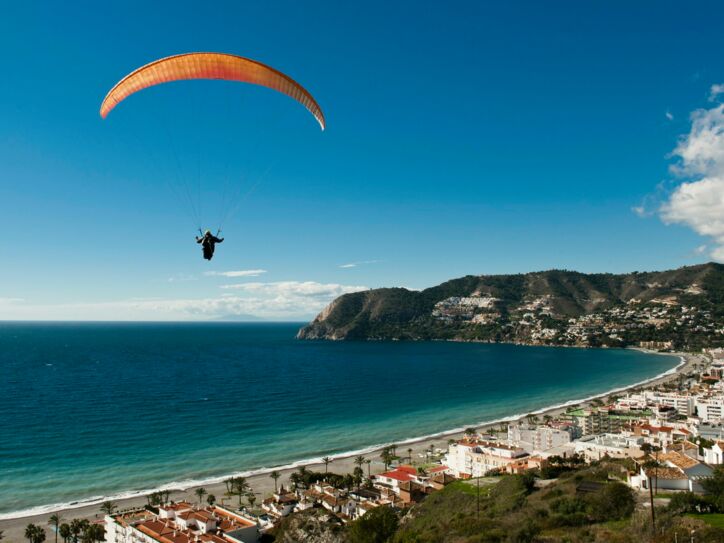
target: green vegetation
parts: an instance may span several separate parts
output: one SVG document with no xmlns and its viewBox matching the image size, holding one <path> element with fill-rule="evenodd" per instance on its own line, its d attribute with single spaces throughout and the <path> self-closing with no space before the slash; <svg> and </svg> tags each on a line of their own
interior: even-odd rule
<svg viewBox="0 0 724 543">
<path fill-rule="evenodd" d="M 686 516 L 700 520 L 710 526 L 724 530 L 724 514 L 720 513 L 711 514 L 691 513 Z"/>
<path fill-rule="evenodd" d="M 562 459 L 556 463 L 561 470 L 557 479 L 542 486 L 536 484 L 538 474 L 506 475 L 494 478 L 480 478 L 480 488 L 477 480 L 457 481 L 430 495 L 420 503 L 402 511 L 387 507 L 379 507 L 345 526 L 334 521 L 333 515 L 321 508 L 291 515 L 276 532 L 277 542 L 306 541 L 325 541 L 331 543 L 560 543 L 608 542 L 621 543 L 687 541 L 694 529 L 697 543 L 724 542 L 724 516 L 717 506 L 723 495 L 720 482 L 724 481 L 724 468 L 719 468 L 709 487 L 711 494 L 704 496 L 687 493 L 673 494 L 669 506 L 656 508 L 656 531 L 652 530 L 650 511 L 637 503 L 635 492 L 619 481 L 624 465 L 623 461 L 605 459 L 587 466 L 574 459 Z M 318 539 L 300 536 L 305 527 L 312 531 Z"/>
<path fill-rule="evenodd" d="M 397 288 L 378 289 L 344 295 L 335 300 L 324 314 L 298 332 L 300 338 L 367 339 L 452 339 L 503 342 L 533 342 L 564 345 L 615 346 L 635 345 L 643 341 L 672 341 L 675 349 L 690 350 L 724 345 L 724 337 L 716 332 L 724 322 L 724 265 L 711 263 L 661 272 L 619 274 L 588 274 L 559 270 L 513 275 L 487 276 L 465 276 L 419 292 Z M 478 316 L 489 314 L 491 318 L 475 322 L 452 311 L 444 316 L 433 315 L 437 304 L 453 297 L 486 296 L 495 298 L 494 308 L 474 310 Z M 619 310 L 643 311 L 665 307 L 667 314 L 648 319 L 626 316 L 627 321 L 619 322 Z M 566 333 L 569 319 L 595 315 L 597 319 L 582 323 L 585 332 L 575 337 Z M 684 315 L 679 306 L 664 305 L 661 300 L 673 298 L 680 304 L 697 308 L 697 312 Z M 532 322 L 553 334 L 535 338 L 531 338 Z M 547 303 L 545 311 L 527 308 L 526 303 L 536 299 Z M 602 330 L 606 323 L 620 323 L 613 338 Z"/>
</svg>

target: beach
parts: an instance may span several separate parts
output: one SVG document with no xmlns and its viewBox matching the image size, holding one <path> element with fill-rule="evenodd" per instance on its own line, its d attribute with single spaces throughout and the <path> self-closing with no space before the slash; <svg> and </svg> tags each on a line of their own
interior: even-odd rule
<svg viewBox="0 0 724 543">
<path fill-rule="evenodd" d="M 74 518 L 87 518 L 91 520 L 102 518 L 99 509 L 99 503 L 104 500 L 100 498 L 85 504 L 79 503 L 57 509 L 48 508 L 41 513 L 0 520 L 0 529 L 7 541 L 22 541 L 24 528 L 31 523 L 45 526 L 51 513 L 59 514 L 66 522 Z M 532 412 L 533 414 L 555 416 L 565 412 L 570 405 L 585 405 L 596 399 L 603 399 L 636 388 L 653 388 L 666 382 L 678 379 L 679 375 L 689 372 L 694 365 L 703 361 L 703 356 L 684 353 L 664 353 L 668 356 L 678 356 L 682 360 L 676 367 L 652 378 L 589 397 L 573 399 L 567 402 Z M 318 458 L 306 461 L 301 461 L 285 466 L 260 470 L 256 472 L 240 472 L 233 475 L 246 475 L 249 485 L 260 501 L 274 491 L 274 481 L 268 474 L 275 469 L 282 474 L 277 484 L 287 486 L 291 474 L 301 465 L 315 471 L 324 471 L 325 467 Z M 449 439 L 460 439 L 463 434 L 463 427 L 429 436 L 409 439 L 397 442 L 397 456 L 406 457 L 410 448 L 413 461 L 417 460 L 431 445 L 445 450 Z M 328 467 L 328 471 L 342 474 L 351 473 L 355 467 L 354 458 L 361 454 L 373 461 L 369 468 L 373 474 L 383 471 L 383 465 L 378 455 L 385 444 L 334 456 Z M 212 479 L 205 484 L 185 487 L 181 484 L 162 488 L 170 492 L 170 499 L 174 501 L 187 500 L 191 502 L 198 501 L 193 491 L 202 485 L 209 494 L 215 495 L 219 501 L 224 500 L 231 505 L 235 504 L 236 497 L 224 498 L 226 488 L 223 482 L 229 475 Z M 502 423 L 518 421 L 529 414 L 525 413 L 497 420 L 469 424 L 482 432 L 497 427 Z M 148 503 L 144 494 L 113 500 L 120 510 L 140 507 Z"/>
</svg>

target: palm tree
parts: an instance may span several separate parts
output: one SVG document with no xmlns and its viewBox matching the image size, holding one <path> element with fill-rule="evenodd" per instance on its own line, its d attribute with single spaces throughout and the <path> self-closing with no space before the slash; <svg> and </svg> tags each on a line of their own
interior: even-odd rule
<svg viewBox="0 0 724 543">
<path fill-rule="evenodd" d="M 110 501 L 105 501 L 101 504 L 100 509 L 100 511 L 105 514 L 111 516 L 117 508 L 117 507 L 114 502 Z"/>
<path fill-rule="evenodd" d="M 203 497 L 207 494 L 207 491 L 202 487 L 200 487 L 195 490 L 195 494 L 197 497 L 199 502 L 199 506 L 201 506 L 202 501 Z"/>
<path fill-rule="evenodd" d="M 249 492 L 247 495 L 247 500 L 251 509 L 253 509 L 254 504 L 256 500 L 256 497 L 254 493 L 253 492 Z"/>
<path fill-rule="evenodd" d="M 365 462 L 367 465 L 368 480 L 369 479 L 371 479 L 370 469 L 371 461 L 370 459 L 366 459 Z"/>
<path fill-rule="evenodd" d="M 234 485 L 235 478 L 233 477 L 232 477 L 225 480 L 224 481 L 224 482 L 226 486 L 226 492 L 227 494 L 231 494 L 234 492 L 232 492 Z"/>
<path fill-rule="evenodd" d="M 105 531 L 102 525 L 98 524 L 90 524 L 86 529 L 84 534 L 83 541 L 92 543 L 104 541 L 105 537 Z"/>
<path fill-rule="evenodd" d="M 328 471 L 328 467 L 329 463 L 333 460 L 330 457 L 326 456 L 322 458 L 322 462 L 324 463 L 325 467 L 325 473 L 329 472 Z"/>
<path fill-rule="evenodd" d="M 353 473 L 354 481 L 357 487 L 357 491 L 359 494 L 360 487 L 363 479 L 364 473 L 364 472 L 360 466 L 358 466 L 354 468 Z"/>
<path fill-rule="evenodd" d="M 3 531 L 0 531 L 0 540 L 4 539 L 3 538 Z"/>
<path fill-rule="evenodd" d="M 380 457 L 384 464 L 384 468 L 386 472 L 387 470 L 389 465 L 391 464 L 392 460 L 392 455 L 389 448 L 385 447 L 382 451 L 380 455 Z"/>
<path fill-rule="evenodd" d="M 361 468 L 361 467 L 365 462 L 365 457 L 361 455 L 355 457 L 354 462 L 355 465 Z"/>
<path fill-rule="evenodd" d="M 234 492 L 238 495 L 239 503 L 239 508 L 241 508 L 241 500 L 243 495 L 248 491 L 249 487 L 245 477 L 239 477 L 235 478 L 234 487 Z"/>
<path fill-rule="evenodd" d="M 270 477 L 274 480 L 275 488 L 275 493 L 279 492 L 278 491 L 278 480 L 281 476 L 281 474 L 277 471 L 275 470 L 270 473 Z"/>
<path fill-rule="evenodd" d="M 408 462 L 411 463 L 412 463 L 412 454 L 413 450 L 412 448 L 408 448 L 407 450 L 408 454 Z"/>
<path fill-rule="evenodd" d="M 69 525 L 66 523 L 64 523 L 60 525 L 59 529 L 59 533 L 60 537 L 62 537 L 64 543 L 68 543 L 69 539 L 70 539 L 72 534 L 71 533 Z"/>
<path fill-rule="evenodd" d="M 306 489 L 307 485 L 307 479 L 308 471 L 306 467 L 302 465 L 297 468 L 297 473 L 298 477 L 297 480 L 297 484 L 302 484 Z"/>
<path fill-rule="evenodd" d="M 70 532 L 74 543 L 78 543 L 79 536 L 83 530 L 83 522 L 79 519 L 72 519 L 70 523 Z"/>
<path fill-rule="evenodd" d="M 216 498 L 214 494 L 208 494 L 206 501 L 209 506 L 213 506 L 215 504 L 216 500 Z"/>
<path fill-rule="evenodd" d="M 46 534 L 43 528 L 40 527 L 31 523 L 26 527 L 25 534 L 25 538 L 29 540 L 30 543 L 42 543 L 46 538 Z"/>
<path fill-rule="evenodd" d="M 49 517 L 48 521 L 48 525 L 54 526 L 55 536 L 55 543 L 57 543 L 58 539 L 59 531 L 59 526 L 62 520 L 61 516 L 57 514 L 54 514 Z"/>
</svg>

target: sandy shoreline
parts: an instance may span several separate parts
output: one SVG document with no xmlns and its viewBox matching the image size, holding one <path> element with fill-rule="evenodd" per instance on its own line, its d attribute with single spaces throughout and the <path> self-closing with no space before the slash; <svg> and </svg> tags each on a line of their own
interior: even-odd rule
<svg viewBox="0 0 724 543">
<path fill-rule="evenodd" d="M 17 517 L 0 520 L 0 528 L 6 541 L 24 541 L 23 533 L 26 526 L 30 523 L 46 526 L 48 517 L 53 513 L 60 514 L 66 522 L 74 518 L 87 518 L 92 520 L 103 517 L 99 512 L 99 501 L 71 506 L 61 506 L 51 511 L 51 506 L 39 514 L 25 514 L 18 512 Z M 702 356 L 683 353 L 659 353 L 642 349 L 637 349 L 650 354 L 664 354 L 668 356 L 677 356 L 682 360 L 677 366 L 653 378 L 586 398 L 568 401 L 562 404 L 530 412 L 537 415 L 548 415 L 555 416 L 565 412 L 570 405 L 587 403 L 632 389 L 643 387 L 653 387 L 678 378 L 679 374 L 688 372 L 694 364 L 702 360 Z M 289 466 L 260 470 L 246 477 L 258 500 L 274 492 L 274 482 L 269 476 L 269 472 L 275 469 L 281 473 L 279 484 L 288 484 L 290 474 L 294 472 L 298 466 L 303 465 L 317 471 L 324 471 L 324 465 L 318 460 L 298 461 Z M 412 449 L 413 461 L 432 445 L 445 449 L 448 440 L 462 437 L 464 429 L 461 428 L 397 442 L 397 455 L 408 456 L 408 449 Z M 352 471 L 355 467 L 354 459 L 359 453 L 372 460 L 371 473 L 380 473 L 384 467 L 378 456 L 384 444 L 367 448 L 363 451 L 352 451 L 335 456 L 329 466 L 329 471 L 344 474 Z M 226 488 L 222 480 L 230 476 L 226 475 L 211 482 L 185 487 L 180 483 L 173 484 L 174 490 L 169 487 L 171 500 L 177 501 L 185 499 L 195 503 L 194 489 L 203 486 L 209 494 L 215 495 L 219 501 L 226 499 L 229 504 L 235 503 L 233 499 L 223 498 Z M 146 494 L 114 500 L 120 510 L 146 505 Z M 497 427 L 502 423 L 523 419 L 529 413 L 523 413 L 496 420 L 470 425 L 481 430 Z"/>
</svg>

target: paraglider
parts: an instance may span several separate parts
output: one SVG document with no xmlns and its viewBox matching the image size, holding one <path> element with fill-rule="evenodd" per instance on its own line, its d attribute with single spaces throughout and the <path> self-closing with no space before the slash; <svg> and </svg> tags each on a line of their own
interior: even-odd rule
<svg viewBox="0 0 724 543">
<path fill-rule="evenodd" d="M 323 131 L 326 126 L 325 117 L 319 105 L 310 93 L 287 75 L 263 63 L 247 58 L 226 53 L 198 52 L 171 56 L 154 61 L 135 70 L 123 78 L 108 92 L 100 107 L 100 115 L 104 120 L 111 111 L 132 94 L 147 88 L 169 82 L 198 79 L 235 81 L 270 88 L 290 97 L 305 107 L 316 119 Z M 204 258 L 209 261 L 213 256 L 215 244 L 223 242 L 223 238 L 219 238 L 207 230 L 202 237 L 196 237 L 196 242 L 202 245 Z M 185 191 L 189 195 L 188 186 Z"/>
<path fill-rule="evenodd" d="M 150 63 L 134 71 L 119 81 L 106 96 L 101 105 L 100 114 L 104 119 L 117 105 L 129 96 L 143 89 L 160 84 L 175 81 L 197 79 L 216 79 L 243 82 L 262 86 L 276 90 L 291 97 L 304 106 L 317 120 L 322 130 L 326 129 L 325 119 L 320 107 L 310 93 L 288 76 L 277 70 L 257 61 L 231 54 L 203 52 L 205 53 L 189 53 L 167 57 Z"/>
<path fill-rule="evenodd" d="M 222 243 L 224 240 L 224 238 L 219 238 L 213 235 L 210 230 L 205 230 L 203 237 L 196 237 L 196 243 L 202 245 L 203 259 L 210 261 L 213 257 L 216 243 Z"/>
</svg>

